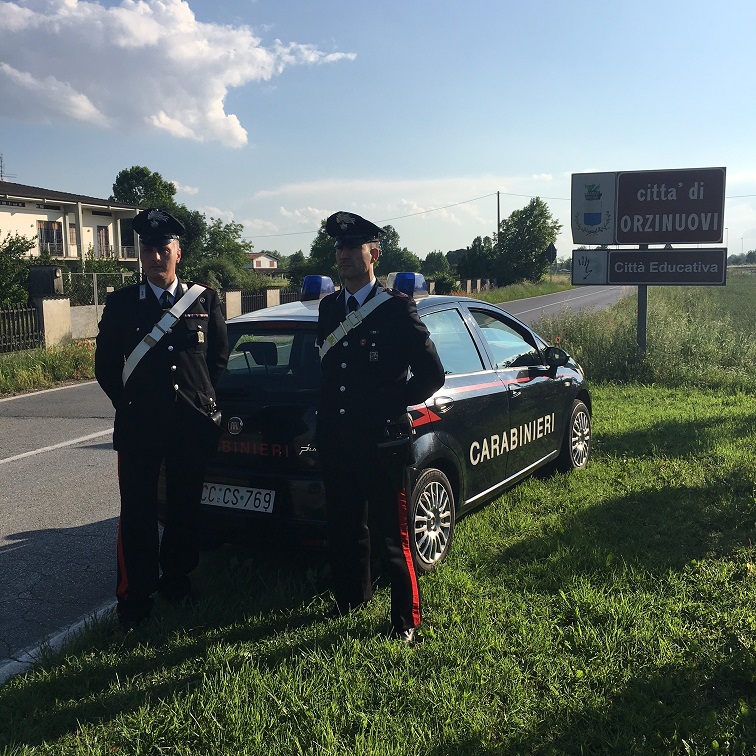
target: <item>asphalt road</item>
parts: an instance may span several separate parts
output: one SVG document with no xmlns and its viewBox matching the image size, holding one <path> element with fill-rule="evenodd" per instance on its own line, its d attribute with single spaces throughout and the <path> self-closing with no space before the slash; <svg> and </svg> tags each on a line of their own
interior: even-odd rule
<svg viewBox="0 0 756 756">
<path fill-rule="evenodd" d="M 90 382 L 50 391 L 38 392 L 0 401 L 0 673 L 7 662 L 21 657 L 24 650 L 87 616 L 112 598 L 115 580 L 113 569 L 118 507 L 116 457 L 111 447 L 113 408 L 96 383 Z"/>
<path fill-rule="evenodd" d="M 0 400 L 0 683 L 29 663 L 41 643 L 65 635 L 65 631 L 112 604 L 115 588 L 115 549 L 118 509 L 116 455 L 112 448 L 113 407 L 94 381 Z M 620 287 L 587 287 L 559 293 L 505 303 L 501 306 L 526 323 L 533 323 L 545 315 L 553 315 L 564 309 L 605 308 L 629 291 Z"/>
<path fill-rule="evenodd" d="M 545 316 L 553 317 L 561 311 L 566 310 L 577 312 L 588 309 L 605 309 L 618 301 L 622 297 L 634 292 L 636 287 L 604 286 L 592 286 L 503 303 L 499 306 L 529 326 L 534 327 L 539 319 Z"/>
</svg>

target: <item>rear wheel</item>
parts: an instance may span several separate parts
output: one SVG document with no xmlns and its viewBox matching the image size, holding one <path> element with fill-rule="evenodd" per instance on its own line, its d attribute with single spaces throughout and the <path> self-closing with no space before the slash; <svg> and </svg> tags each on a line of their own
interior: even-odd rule
<svg viewBox="0 0 756 756">
<path fill-rule="evenodd" d="M 575 400 L 572 405 L 569 421 L 566 427 L 560 455 L 557 461 L 557 468 L 564 473 L 576 469 L 582 469 L 587 465 L 590 454 L 591 440 L 591 422 L 590 413 L 585 403 L 579 400 Z"/>
<path fill-rule="evenodd" d="M 431 468 L 424 471 L 417 480 L 412 493 L 409 516 L 410 534 L 410 543 L 417 573 L 431 573 L 443 560 L 448 552 L 453 536 L 455 521 L 454 493 L 448 479 L 440 470 Z"/>
</svg>

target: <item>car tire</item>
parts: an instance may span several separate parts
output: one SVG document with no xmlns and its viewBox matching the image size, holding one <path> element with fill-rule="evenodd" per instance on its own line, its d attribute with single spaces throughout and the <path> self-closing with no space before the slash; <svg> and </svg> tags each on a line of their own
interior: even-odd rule
<svg viewBox="0 0 756 756">
<path fill-rule="evenodd" d="M 591 440 L 591 420 L 590 413 L 585 403 L 579 400 L 575 400 L 572 405 L 569 420 L 565 430 L 562 446 L 556 465 L 558 470 L 562 472 L 568 472 L 575 469 L 583 469 L 587 464 L 590 456 Z"/>
<path fill-rule="evenodd" d="M 450 482 L 444 473 L 437 469 L 430 468 L 423 471 L 417 480 L 413 489 L 410 505 L 409 520 L 410 545 L 416 570 L 420 574 L 432 572 L 443 560 L 447 554 L 452 541 L 455 523 L 455 506 L 454 495 Z"/>
</svg>

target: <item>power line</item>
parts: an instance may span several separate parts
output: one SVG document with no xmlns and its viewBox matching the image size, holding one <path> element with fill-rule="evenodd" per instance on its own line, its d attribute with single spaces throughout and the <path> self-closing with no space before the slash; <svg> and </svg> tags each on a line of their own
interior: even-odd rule
<svg viewBox="0 0 756 756">
<path fill-rule="evenodd" d="M 378 222 L 381 223 L 436 212 L 446 209 L 492 197 L 496 195 L 496 191 L 486 195 L 450 204 L 436 208 L 384 219 Z M 299 232 L 293 232 L 274 234 L 246 236 L 242 238 L 249 239 L 274 238 L 279 237 L 312 234 L 318 233 L 315 231 L 301 231 Z M 498 193 L 510 196 L 526 197 L 531 198 L 536 195 L 518 194 L 503 192 Z M 559 198 L 547 197 L 543 199 L 565 199 Z"/>
<path fill-rule="evenodd" d="M 454 203 L 444 206 L 423 211 L 419 211 L 417 212 L 385 219 L 381 222 L 400 219 L 435 212 L 468 203 L 474 202 L 478 200 L 495 196 L 495 192 L 483 196 L 459 202 Z"/>
<path fill-rule="evenodd" d="M 527 198 L 532 199 L 538 195 L 540 199 L 556 201 L 571 201 L 571 198 L 543 196 L 541 195 L 523 194 L 507 192 L 493 192 L 488 194 L 439 207 L 384 219 L 378 222 L 380 223 L 412 217 L 435 212 L 492 197 L 498 194 L 507 196 Z M 311 231 L 288 232 L 273 234 L 245 236 L 244 239 L 255 239 L 274 238 L 301 235 L 309 235 L 316 234 L 318 230 L 309 230 Z M 746 195 L 736 195 L 726 196 L 725 199 L 745 198 L 756 197 L 756 194 L 748 194 Z M 2 165 L 1 160 L 2 156 L 0 154 L 0 166 Z"/>
</svg>

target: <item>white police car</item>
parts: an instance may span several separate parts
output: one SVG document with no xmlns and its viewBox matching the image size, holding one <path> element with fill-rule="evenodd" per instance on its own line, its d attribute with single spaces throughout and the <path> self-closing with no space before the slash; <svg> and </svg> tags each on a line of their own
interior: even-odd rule
<svg viewBox="0 0 756 756">
<path fill-rule="evenodd" d="M 456 517 L 499 495 L 522 478 L 551 463 L 565 471 L 587 465 L 591 443 L 591 401 L 582 369 L 562 349 L 549 345 L 526 326 L 496 306 L 461 296 L 428 296 L 423 279 L 415 274 L 393 274 L 387 283 L 415 295 L 419 314 L 431 334 L 446 373 L 445 385 L 423 404 L 408 408 L 413 421 L 415 463 L 410 471 L 412 544 L 418 571 L 429 572 L 445 557 L 452 540 Z M 320 277 L 307 277 L 301 301 L 256 311 L 228 320 L 230 359 L 217 391 L 223 419 L 217 455 L 207 470 L 202 503 L 202 530 L 211 540 L 238 541 L 258 536 L 309 545 L 323 544 L 325 505 L 314 432 L 320 381 L 319 357 L 315 342 L 320 290 L 323 283 Z"/>
</svg>

